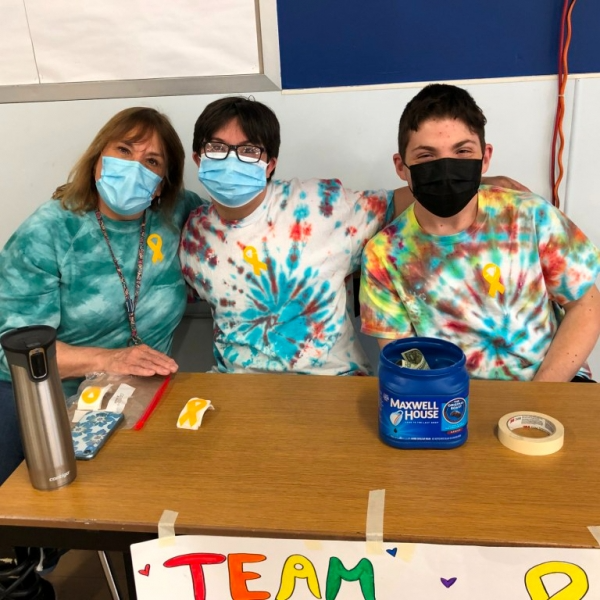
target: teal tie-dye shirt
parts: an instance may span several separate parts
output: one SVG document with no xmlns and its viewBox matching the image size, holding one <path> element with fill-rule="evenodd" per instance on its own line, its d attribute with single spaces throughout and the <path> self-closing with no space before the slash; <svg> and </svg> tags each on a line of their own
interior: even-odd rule
<svg viewBox="0 0 600 600">
<path fill-rule="evenodd" d="M 218 370 L 224 372 L 290 372 L 328 375 L 370 373 L 370 365 L 360 346 L 348 309 L 348 300 L 345 282 L 349 274 L 358 269 L 364 244 L 389 221 L 393 208 L 391 191 L 355 192 L 343 188 L 338 180 L 292 180 L 269 182 L 264 202 L 248 217 L 236 222 L 223 222 L 213 206 L 205 206 L 192 213 L 183 233 L 180 255 L 185 278 L 211 306 L 214 320 L 214 352 Z"/>
<path fill-rule="evenodd" d="M 361 285 L 361 319 L 363 332 L 376 337 L 393 339 L 415 335 L 442 338 L 458 344 L 466 354 L 468 371 L 475 378 L 532 380 L 544 358 L 558 327 L 556 307 L 581 298 L 595 282 L 600 270 L 600 252 L 564 214 L 540 197 L 483 185 L 479 191 L 477 218 L 470 228 L 455 235 L 436 236 L 425 233 L 416 221 L 413 204 L 365 247 Z M 585 365 L 581 373 L 590 375 Z"/>
<path fill-rule="evenodd" d="M 0 335 L 11 329 L 27 325 L 47 324 L 57 329 L 57 339 L 71 345 L 110 348 L 126 347 L 131 332 L 125 308 L 123 288 L 96 218 L 94 211 L 79 214 L 63 209 L 58 201 L 52 200 L 44 204 L 17 229 L 0 254 Z M 177 255 L 181 228 L 191 210 L 200 204 L 200 200 L 194 193 L 186 192 L 180 197 L 174 214 L 169 217 L 148 209 L 146 220 L 146 244 L 142 277 L 136 313 L 137 332 L 145 344 L 165 353 L 170 351 L 174 331 L 182 316 L 186 305 L 186 289 Z M 117 221 L 103 217 L 113 251 L 121 267 L 132 298 L 134 294 L 141 220 Z M 11 380 L 4 354 L 0 349 L 0 380 Z M 74 381 L 64 389 L 71 393 L 78 382 Z"/>
</svg>

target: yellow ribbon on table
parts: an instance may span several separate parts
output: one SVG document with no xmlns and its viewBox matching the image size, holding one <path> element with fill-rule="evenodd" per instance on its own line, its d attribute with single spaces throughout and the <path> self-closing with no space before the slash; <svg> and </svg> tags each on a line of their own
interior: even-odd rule
<svg viewBox="0 0 600 600">
<path fill-rule="evenodd" d="M 198 398 L 191 398 L 185 405 L 180 414 L 177 421 L 177 427 L 180 428 L 196 430 L 200 427 L 204 413 L 209 409 L 214 409 L 210 400 Z"/>
</svg>

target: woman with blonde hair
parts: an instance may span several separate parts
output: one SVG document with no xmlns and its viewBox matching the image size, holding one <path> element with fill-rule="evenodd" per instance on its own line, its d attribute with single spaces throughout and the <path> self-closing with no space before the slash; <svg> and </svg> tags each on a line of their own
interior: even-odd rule
<svg viewBox="0 0 600 600">
<path fill-rule="evenodd" d="M 174 331 L 182 316 L 186 305 L 186 290 L 177 253 L 181 229 L 190 211 L 201 202 L 197 195 L 183 190 L 184 151 L 180 139 L 166 116 L 153 109 L 136 107 L 121 111 L 105 124 L 71 172 L 66 184 L 56 190 L 52 199 L 39 207 L 14 233 L 0 254 L 0 335 L 14 328 L 30 325 L 49 325 L 57 329 L 57 363 L 67 396 L 73 394 L 85 374 L 98 371 L 145 376 L 169 374 L 177 370 L 177 363 L 169 357 Z M 9 370 L 4 354 L 0 349 L 0 485 L 23 458 Z"/>
</svg>

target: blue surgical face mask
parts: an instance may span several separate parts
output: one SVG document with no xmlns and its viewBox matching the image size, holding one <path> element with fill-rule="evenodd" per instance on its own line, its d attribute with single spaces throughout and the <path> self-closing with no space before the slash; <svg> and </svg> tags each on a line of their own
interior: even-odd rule
<svg viewBox="0 0 600 600">
<path fill-rule="evenodd" d="M 217 160 L 208 158 L 203 155 L 200 162 L 198 178 L 213 199 L 224 206 L 231 208 L 238 208 L 246 205 L 259 195 L 266 186 L 266 163 L 262 161 L 255 163 L 241 162 L 233 152 L 225 160 Z"/>
<path fill-rule="evenodd" d="M 124 216 L 130 216 L 143 211 L 149 207 L 158 186 L 161 182 L 162 178 L 136 161 L 103 156 L 101 177 L 96 181 L 96 187 L 101 197 L 109 208 L 115 213 Z"/>
</svg>

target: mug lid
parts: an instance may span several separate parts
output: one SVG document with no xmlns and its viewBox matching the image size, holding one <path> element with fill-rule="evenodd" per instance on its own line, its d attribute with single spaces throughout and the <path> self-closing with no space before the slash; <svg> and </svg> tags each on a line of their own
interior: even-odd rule
<svg viewBox="0 0 600 600">
<path fill-rule="evenodd" d="M 13 352 L 28 355 L 32 349 L 41 348 L 46 350 L 56 341 L 56 330 L 52 327 L 45 325 L 35 325 L 33 326 L 28 326 L 15 329 L 9 331 L 0 337 L 0 344 L 5 351 Z"/>
</svg>

